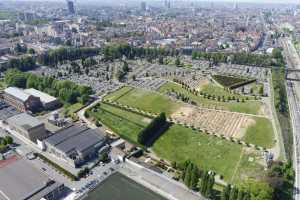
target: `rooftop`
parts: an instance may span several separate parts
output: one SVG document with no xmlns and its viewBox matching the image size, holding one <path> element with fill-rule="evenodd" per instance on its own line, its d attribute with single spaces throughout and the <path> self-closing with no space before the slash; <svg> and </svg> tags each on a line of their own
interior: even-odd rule
<svg viewBox="0 0 300 200">
<path fill-rule="evenodd" d="M 28 130 L 34 127 L 36 127 L 42 125 L 43 123 L 37 119 L 26 113 L 22 113 L 17 115 L 16 115 L 7 119 L 7 122 L 15 125 L 19 127 L 21 127 L 26 130 Z"/>
<path fill-rule="evenodd" d="M 15 108 L 0 100 L 0 120 L 5 120 L 17 114 L 19 114 L 19 113 Z"/>
<path fill-rule="evenodd" d="M 9 164 L 5 165 L 0 168 L 0 200 L 8 200 L 6 199 L 12 200 L 25 199 L 32 194 L 38 190 L 44 187 L 49 180 L 47 176 L 37 169 L 32 166 L 27 160 L 22 158 L 11 162 Z"/>
<path fill-rule="evenodd" d="M 25 101 L 29 98 L 30 95 L 26 93 L 21 89 L 16 87 L 9 87 L 7 88 L 3 91 L 6 91 L 4 92 L 10 95 L 14 96 L 20 100 L 24 102 Z"/>
<path fill-rule="evenodd" d="M 65 153 L 67 153 L 76 149 L 77 151 L 81 152 L 88 148 L 104 141 L 105 139 L 105 134 L 93 129 L 90 129 L 84 126 L 81 126 L 73 125 L 71 126 L 60 130 L 53 135 L 46 139 L 47 140 L 45 141 L 54 146 L 58 149 Z"/>
<path fill-rule="evenodd" d="M 32 95 L 36 97 L 39 97 L 42 102 L 47 103 L 57 100 L 56 98 L 45 93 L 40 91 L 33 88 L 29 88 L 31 89 L 25 89 L 24 92 L 28 94 Z"/>
</svg>

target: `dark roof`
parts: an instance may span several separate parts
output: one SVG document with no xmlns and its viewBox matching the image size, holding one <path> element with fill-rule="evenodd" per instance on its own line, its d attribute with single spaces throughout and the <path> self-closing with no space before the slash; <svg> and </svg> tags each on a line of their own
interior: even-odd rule
<svg viewBox="0 0 300 200">
<path fill-rule="evenodd" d="M 46 139 L 46 142 L 54 146 L 61 151 L 65 153 L 67 153 L 74 150 L 81 152 L 88 148 L 96 145 L 97 144 L 105 141 L 105 135 L 102 133 L 93 129 L 90 129 L 84 126 L 81 126 L 73 125 L 69 127 L 68 127 L 57 132 L 52 136 Z"/>
</svg>

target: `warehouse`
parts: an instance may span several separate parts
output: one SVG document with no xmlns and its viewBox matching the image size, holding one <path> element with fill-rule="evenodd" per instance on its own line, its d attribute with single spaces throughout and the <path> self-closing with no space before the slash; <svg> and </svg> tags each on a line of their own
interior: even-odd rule
<svg viewBox="0 0 300 200">
<path fill-rule="evenodd" d="M 22 112 L 29 111 L 27 110 L 34 112 L 42 110 L 42 109 L 47 110 L 51 110 L 57 108 L 60 104 L 59 100 L 56 98 L 38 90 L 32 88 L 24 90 L 16 87 L 9 87 L 4 90 L 4 92 L 3 97 L 6 102 L 15 107 L 20 111 Z"/>
<path fill-rule="evenodd" d="M 28 94 L 21 89 L 19 88 L 13 87 L 9 87 L 4 90 L 4 94 L 3 95 L 4 101 L 13 106 L 18 110 L 22 112 L 29 111 L 27 110 L 34 112 L 38 111 L 42 108 L 42 104 L 39 97 L 36 97 L 32 95 Z"/>
<path fill-rule="evenodd" d="M 58 99 L 45 93 L 40 91 L 33 88 L 29 88 L 31 89 L 25 89 L 24 92 L 30 95 L 37 97 L 39 97 L 41 102 L 42 102 L 44 110 L 51 110 L 57 108 L 60 104 Z"/>
<path fill-rule="evenodd" d="M 27 160 L 23 158 L 19 158 L 14 155 L 1 163 L 0 172 L 0 200 L 42 200 L 40 199 L 49 200 L 57 200 L 61 198 L 61 196 L 65 194 L 65 188 L 63 184 L 54 181 L 49 179 L 46 175 L 37 169 L 32 166 Z"/>
<path fill-rule="evenodd" d="M 25 113 L 21 113 L 21 114 L 16 115 L 7 119 L 6 121 L 10 128 L 16 132 L 16 134 L 19 134 L 29 140 L 37 144 L 37 140 L 42 140 L 46 138 L 47 136 L 47 131 L 46 131 L 44 123 L 41 122 L 37 119 Z"/>
<path fill-rule="evenodd" d="M 105 134 L 95 129 L 90 129 L 84 126 L 72 125 L 68 127 L 60 130 L 45 140 L 45 143 L 47 151 L 53 154 L 58 158 L 63 160 L 73 167 L 77 167 L 83 164 L 87 161 L 97 156 L 99 150 L 101 150 L 106 144 L 106 138 Z"/>
</svg>

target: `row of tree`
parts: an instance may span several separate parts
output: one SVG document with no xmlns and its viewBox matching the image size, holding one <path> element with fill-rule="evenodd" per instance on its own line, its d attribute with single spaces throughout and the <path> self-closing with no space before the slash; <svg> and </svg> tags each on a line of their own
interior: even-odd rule
<svg viewBox="0 0 300 200">
<path fill-rule="evenodd" d="M 4 71 L 8 69 L 9 68 L 15 68 L 21 71 L 25 71 L 32 70 L 36 68 L 36 63 L 34 58 L 29 56 L 25 56 L 27 57 L 15 58 L 13 58 L 8 61 L 8 63 L 7 67 L 3 68 L 0 69 L 0 71 Z"/>
<path fill-rule="evenodd" d="M 211 171 L 207 171 L 199 169 L 197 165 L 188 159 L 186 162 L 180 163 L 172 162 L 172 167 L 176 169 L 181 171 L 181 177 L 180 177 L 186 186 L 191 189 L 199 192 L 204 196 L 212 199 L 215 197 L 215 193 L 213 187 L 215 183 L 215 173 Z"/>
<path fill-rule="evenodd" d="M 53 96 L 59 97 L 62 102 L 67 103 L 73 104 L 74 103 L 79 102 L 83 104 L 88 101 L 89 97 L 93 92 L 91 88 L 87 86 L 78 85 L 71 81 L 65 80 L 57 80 L 52 77 L 46 76 L 39 76 L 31 73 L 27 73 L 14 69 L 10 69 L 6 71 L 5 77 L 5 81 L 9 86 L 13 86 L 23 88 L 34 88 L 38 90 L 43 91 Z"/>
<path fill-rule="evenodd" d="M 161 113 L 161 114 L 153 119 L 150 124 L 139 133 L 137 141 L 141 144 L 147 146 L 151 146 L 158 137 L 168 128 L 168 124 L 165 113 Z"/>
<path fill-rule="evenodd" d="M 109 60 L 120 59 L 124 56 L 129 59 L 142 58 L 150 59 L 155 59 L 160 58 L 162 61 L 164 56 L 178 56 L 180 52 L 175 49 L 159 48 L 149 48 L 135 47 L 131 46 L 128 44 L 112 44 L 114 45 L 109 45 L 104 48 L 103 52 L 105 60 Z"/>
<path fill-rule="evenodd" d="M 288 159 L 292 159 L 293 155 L 293 137 L 291 124 L 290 120 L 290 116 L 288 103 L 287 96 L 285 76 L 285 66 L 283 57 L 282 53 L 280 49 L 277 48 L 273 50 L 273 57 L 278 60 L 278 63 L 282 63 L 279 66 L 272 68 L 272 79 L 274 91 L 274 95 L 275 99 L 274 98 L 277 116 L 279 120 L 280 125 L 283 138 L 283 140 Z"/>
<path fill-rule="evenodd" d="M 60 62 L 67 60 L 71 60 L 71 61 L 79 59 L 84 58 L 90 57 L 99 54 L 100 50 L 99 48 L 58 48 L 60 49 L 50 50 L 41 54 L 37 56 L 37 62 L 43 65 L 48 65 L 55 66 Z"/>
<path fill-rule="evenodd" d="M 264 55 L 247 53 L 234 53 L 214 52 L 195 51 L 193 52 L 192 53 L 192 59 L 205 59 L 211 61 L 215 64 L 220 63 L 229 63 L 229 62 L 233 64 L 247 65 L 264 67 L 268 67 L 275 64 L 272 59 L 272 57 L 268 55 Z"/>
</svg>

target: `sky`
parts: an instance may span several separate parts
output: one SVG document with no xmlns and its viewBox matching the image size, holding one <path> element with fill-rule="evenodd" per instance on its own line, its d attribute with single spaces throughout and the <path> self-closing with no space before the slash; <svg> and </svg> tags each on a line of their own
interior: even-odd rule
<svg viewBox="0 0 300 200">
<path fill-rule="evenodd" d="M 229 2 L 233 2 L 237 1 L 238 2 L 247 2 L 264 3 L 296 3 L 300 4 L 300 0 L 172 0 L 175 1 L 218 1 Z M 147 2 L 156 1 L 163 1 L 161 0 L 127 0 L 130 1 L 149 1 Z M 100 2 L 104 0 L 89 0 L 87 1 L 92 1 L 96 2 L 98 1 Z M 46 0 L 49 1 L 66 1 L 64 0 Z M 77 0 L 77 2 L 84 2 L 87 0 Z M 110 0 L 116 2 L 119 0 Z M 23 1 L 27 1 L 25 0 L 20 0 Z"/>
</svg>

